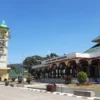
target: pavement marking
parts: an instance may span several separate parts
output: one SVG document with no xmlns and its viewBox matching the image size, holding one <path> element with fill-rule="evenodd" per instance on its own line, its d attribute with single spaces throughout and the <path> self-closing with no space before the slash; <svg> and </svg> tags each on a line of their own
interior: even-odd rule
<svg viewBox="0 0 100 100">
<path fill-rule="evenodd" d="M 42 90 L 42 92 L 48 92 L 46 90 Z"/>
<path fill-rule="evenodd" d="M 60 92 L 51 92 L 54 94 L 60 94 Z"/>
<path fill-rule="evenodd" d="M 73 96 L 75 94 L 69 94 L 71 93 L 67 94 L 67 96 Z"/>
<path fill-rule="evenodd" d="M 31 91 L 34 89 L 29 89 Z"/>
<path fill-rule="evenodd" d="M 36 91 L 36 89 L 33 89 L 33 91 Z"/>
<path fill-rule="evenodd" d="M 96 97 L 87 97 L 87 99 L 92 100 L 96 99 L 94 98 Z"/>
<path fill-rule="evenodd" d="M 60 95 L 67 95 L 67 93 L 60 93 Z"/>
<path fill-rule="evenodd" d="M 40 92 L 40 90 L 37 90 L 37 92 Z"/>
<path fill-rule="evenodd" d="M 64 93 L 60 93 L 60 95 L 64 95 Z"/>
<path fill-rule="evenodd" d="M 75 96 L 78 98 L 82 98 L 82 96 Z"/>
</svg>

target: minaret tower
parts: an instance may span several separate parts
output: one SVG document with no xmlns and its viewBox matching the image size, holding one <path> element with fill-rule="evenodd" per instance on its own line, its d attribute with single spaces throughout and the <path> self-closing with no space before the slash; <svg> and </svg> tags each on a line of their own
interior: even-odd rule
<svg viewBox="0 0 100 100">
<path fill-rule="evenodd" d="M 8 79 L 8 74 L 9 68 L 7 68 L 8 54 L 8 40 L 10 36 L 9 28 L 7 26 L 4 20 L 3 20 L 1 25 L 0 26 L 0 80 Z"/>
</svg>

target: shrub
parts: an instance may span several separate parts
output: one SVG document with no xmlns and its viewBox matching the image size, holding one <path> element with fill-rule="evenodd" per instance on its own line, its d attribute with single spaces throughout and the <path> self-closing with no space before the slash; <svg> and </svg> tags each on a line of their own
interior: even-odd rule
<svg viewBox="0 0 100 100">
<path fill-rule="evenodd" d="M 65 82 L 66 84 L 70 84 L 72 79 L 73 78 L 69 75 L 65 76 Z"/>
<path fill-rule="evenodd" d="M 22 83 L 23 80 L 22 77 L 18 77 L 18 83 Z"/>
<path fill-rule="evenodd" d="M 27 80 L 26 80 L 28 83 L 29 85 L 32 80 L 32 78 L 31 77 L 27 77 Z"/>
<path fill-rule="evenodd" d="M 86 73 L 82 71 L 80 72 L 79 72 L 77 76 L 78 78 L 79 83 L 85 83 L 86 82 L 88 78 Z"/>
<path fill-rule="evenodd" d="M 5 81 L 5 86 L 8 86 L 9 85 L 9 81 Z"/>
<path fill-rule="evenodd" d="M 12 82 L 14 82 L 16 78 L 14 77 L 12 77 Z"/>
<path fill-rule="evenodd" d="M 32 80 L 32 77 L 30 73 L 27 78 L 26 83 L 27 81 L 29 85 Z"/>
</svg>

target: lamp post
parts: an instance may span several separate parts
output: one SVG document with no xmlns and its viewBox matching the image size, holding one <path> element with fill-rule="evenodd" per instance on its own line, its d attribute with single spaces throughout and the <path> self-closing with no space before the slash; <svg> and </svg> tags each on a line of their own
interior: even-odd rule
<svg viewBox="0 0 100 100">
<path fill-rule="evenodd" d="M 22 79 L 24 83 L 24 67 L 27 66 L 22 64 Z"/>
<path fill-rule="evenodd" d="M 62 82 L 61 84 L 61 94 L 62 92 Z M 61 75 L 61 81 L 63 79 Z"/>
<path fill-rule="evenodd" d="M 22 70 L 22 74 L 21 72 L 22 76 L 22 81 L 24 84 L 24 66 L 25 66 L 27 65 L 23 65 L 24 58 L 24 54 L 23 52 L 22 59 L 22 65 L 21 63 Z"/>
<path fill-rule="evenodd" d="M 63 75 L 65 74 L 65 69 L 63 69 L 62 72 Z M 62 89 L 63 91 L 62 86 L 62 82 L 61 85 L 61 93 L 63 92 Z M 63 76 L 62 77 L 61 75 L 61 80 L 63 80 Z"/>
<path fill-rule="evenodd" d="M 23 68 L 23 64 L 21 64 L 22 70 L 21 75 L 22 73 L 22 84 L 24 81 L 24 73 Z"/>
</svg>

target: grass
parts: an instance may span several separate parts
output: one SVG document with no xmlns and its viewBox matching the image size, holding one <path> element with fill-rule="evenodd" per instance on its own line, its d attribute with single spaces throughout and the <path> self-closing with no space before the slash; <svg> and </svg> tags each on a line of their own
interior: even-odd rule
<svg viewBox="0 0 100 100">
<path fill-rule="evenodd" d="M 74 88 L 79 88 L 92 89 L 100 89 L 100 84 L 96 84 L 88 85 L 82 85 L 78 86 L 75 84 L 69 84 L 66 86 L 76 87 Z"/>
</svg>

